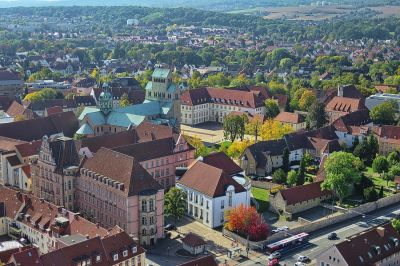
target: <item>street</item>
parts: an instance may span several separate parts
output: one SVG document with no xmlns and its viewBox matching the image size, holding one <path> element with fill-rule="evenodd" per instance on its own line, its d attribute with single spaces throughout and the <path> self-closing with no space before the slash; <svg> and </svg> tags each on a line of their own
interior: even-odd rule
<svg viewBox="0 0 400 266">
<path fill-rule="evenodd" d="M 294 249 L 284 255 L 283 259 L 281 261 L 281 265 L 294 265 L 299 255 L 303 255 L 307 256 L 312 260 L 314 260 L 316 256 L 329 247 L 334 244 L 343 241 L 345 238 L 358 233 L 389 220 L 400 214 L 400 206 L 394 205 L 365 215 L 365 217 L 360 216 L 360 217 L 331 226 L 320 230 L 310 234 L 310 239 L 308 244 Z M 267 265 L 267 256 L 264 255 L 255 260 L 245 262 L 239 265 L 245 266 L 256 265 Z M 336 232 L 339 238 L 335 240 L 328 240 L 327 235 L 331 232 Z"/>
</svg>

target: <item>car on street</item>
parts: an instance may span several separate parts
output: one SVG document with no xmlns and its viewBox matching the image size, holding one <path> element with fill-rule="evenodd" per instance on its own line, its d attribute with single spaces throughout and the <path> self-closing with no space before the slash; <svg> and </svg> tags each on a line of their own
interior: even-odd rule
<svg viewBox="0 0 400 266">
<path fill-rule="evenodd" d="M 281 257 L 281 256 L 280 252 L 276 251 L 272 253 L 268 256 L 268 258 L 270 261 L 274 259 L 280 259 Z"/>
<path fill-rule="evenodd" d="M 297 262 L 293 265 L 298 266 L 305 266 L 306 264 L 302 262 Z"/>
<path fill-rule="evenodd" d="M 301 255 L 297 258 L 297 262 L 309 262 L 310 260 L 310 258 L 306 256 L 302 255 Z"/>
<path fill-rule="evenodd" d="M 270 232 L 272 232 L 272 234 L 275 234 L 281 231 L 278 229 L 274 229 Z"/>
<path fill-rule="evenodd" d="M 275 259 L 270 260 L 268 264 L 268 266 L 275 266 L 279 265 L 279 259 L 275 258 Z"/>
<path fill-rule="evenodd" d="M 163 228 L 168 231 L 173 230 L 177 229 L 176 228 L 176 226 L 172 224 L 168 224 Z"/>
<path fill-rule="evenodd" d="M 290 229 L 286 226 L 281 227 L 279 228 L 281 232 L 282 231 L 287 231 Z"/>
<path fill-rule="evenodd" d="M 337 234 L 335 232 L 331 232 L 333 233 L 328 234 L 328 238 L 329 240 L 333 240 L 337 239 Z"/>
</svg>

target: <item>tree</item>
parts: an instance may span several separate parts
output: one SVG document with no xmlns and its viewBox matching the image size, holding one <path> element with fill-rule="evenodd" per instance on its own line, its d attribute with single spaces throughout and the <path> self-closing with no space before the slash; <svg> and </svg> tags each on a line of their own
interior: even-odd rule
<svg viewBox="0 0 400 266">
<path fill-rule="evenodd" d="M 382 185 L 380 188 L 379 194 L 379 198 L 383 198 L 384 196 L 384 190 Z"/>
<path fill-rule="evenodd" d="M 259 133 L 260 129 L 263 123 L 258 119 L 251 119 L 245 126 L 245 133 L 251 135 L 252 135 L 255 137 L 255 141 L 256 143 L 259 135 Z"/>
<path fill-rule="evenodd" d="M 288 148 L 286 146 L 283 151 L 283 163 L 282 167 L 283 171 L 288 172 L 289 170 L 289 157 L 290 153 Z"/>
<path fill-rule="evenodd" d="M 392 221 L 392 225 L 395 230 L 399 233 L 400 233 L 400 219 L 393 219 Z"/>
<path fill-rule="evenodd" d="M 397 151 L 393 151 L 389 153 L 387 159 L 388 162 L 390 167 L 400 162 L 400 158 L 398 153 Z"/>
<path fill-rule="evenodd" d="M 387 172 L 389 167 L 389 164 L 386 158 L 387 157 L 382 156 L 378 156 L 373 160 L 372 167 L 374 171 L 374 172 L 379 173 Z"/>
<path fill-rule="evenodd" d="M 342 152 L 334 152 L 327 158 L 324 166 L 326 175 L 326 177 L 321 186 L 323 190 L 330 190 L 334 192 L 339 198 L 340 202 L 351 193 L 351 185 L 358 183 L 361 179 L 361 173 L 362 163 L 359 158 L 350 153 Z"/>
<path fill-rule="evenodd" d="M 242 204 L 225 212 L 225 218 L 226 222 L 224 226 L 227 230 L 234 232 L 238 234 L 243 237 L 249 236 L 249 240 L 256 241 L 264 240 L 268 237 L 269 230 L 268 226 L 261 215 L 257 213 L 256 209 L 254 207 L 248 206 Z"/>
<path fill-rule="evenodd" d="M 282 184 L 286 183 L 286 176 L 285 172 L 281 169 L 280 168 L 278 169 L 274 172 L 272 176 L 273 178 L 273 182 L 276 183 Z"/>
<path fill-rule="evenodd" d="M 246 148 L 252 144 L 252 142 L 248 140 L 243 140 L 245 141 L 236 141 L 231 144 L 228 148 L 227 151 L 227 155 L 233 158 L 239 158 L 239 156 L 243 153 Z"/>
<path fill-rule="evenodd" d="M 293 60 L 290 58 L 284 58 L 280 60 L 279 67 L 282 69 L 286 70 L 290 70 L 290 69 L 294 64 Z"/>
<path fill-rule="evenodd" d="M 400 176 L 400 165 L 399 163 L 395 163 L 397 164 L 392 165 L 389 170 L 389 173 L 393 176 Z"/>
<path fill-rule="evenodd" d="M 23 115 L 21 114 L 17 115 L 14 117 L 14 122 L 21 121 L 27 120 L 25 119 L 27 118 Z"/>
<path fill-rule="evenodd" d="M 370 186 L 372 187 L 365 188 L 363 192 L 364 199 L 368 202 L 372 202 L 377 200 L 378 199 L 378 195 L 374 187 L 375 186 Z"/>
<path fill-rule="evenodd" d="M 367 165 L 371 165 L 376 155 L 379 151 L 379 145 L 377 140 L 375 136 L 371 134 L 354 148 L 353 154 L 361 159 Z"/>
<path fill-rule="evenodd" d="M 130 100 L 129 102 L 129 98 L 127 94 L 128 93 L 124 93 L 121 97 L 120 101 L 119 103 L 120 107 L 125 107 L 131 105 Z"/>
<path fill-rule="evenodd" d="M 280 113 L 279 106 L 276 100 L 272 99 L 269 99 L 265 100 L 265 116 L 267 119 L 271 119 L 274 118 Z"/>
<path fill-rule="evenodd" d="M 173 187 L 165 194 L 164 201 L 164 211 L 167 216 L 171 216 L 174 217 L 175 223 L 176 225 L 176 221 L 181 219 L 182 218 L 186 211 L 186 200 L 187 196 L 185 192 L 175 187 Z"/>
<path fill-rule="evenodd" d="M 325 125 L 328 121 L 328 119 L 327 115 L 325 111 L 325 107 L 323 103 L 314 103 L 310 108 L 306 118 L 307 124 L 308 124 L 310 129 L 315 129 L 320 128 Z"/>
<path fill-rule="evenodd" d="M 225 139 L 229 139 L 232 143 L 233 142 L 239 137 L 242 141 L 243 140 L 245 132 L 246 117 L 242 115 L 228 115 L 227 117 L 226 115 L 223 125 L 224 131 L 224 135 Z"/>
<path fill-rule="evenodd" d="M 385 180 L 387 183 L 387 187 L 389 187 L 389 181 L 393 181 L 395 176 L 391 174 L 393 173 L 391 172 L 385 172 L 384 174 L 383 172 L 382 179 Z"/>
<path fill-rule="evenodd" d="M 296 185 L 299 186 L 299 185 L 303 185 L 305 181 L 306 161 L 305 163 L 304 156 L 300 162 L 299 172 L 298 173 Z"/>
<path fill-rule="evenodd" d="M 389 125 L 394 124 L 395 120 L 395 116 L 397 108 L 397 104 L 398 103 L 389 101 L 380 104 L 372 108 L 370 112 L 370 116 L 372 120 L 376 123 Z"/>
<path fill-rule="evenodd" d="M 260 130 L 260 135 L 263 140 L 270 140 L 279 139 L 283 137 L 283 136 L 292 132 L 293 132 L 293 128 L 289 125 L 285 124 L 286 125 L 282 125 L 280 122 L 269 119 L 269 120 L 265 121 Z"/>
<path fill-rule="evenodd" d="M 298 175 L 296 171 L 294 170 L 292 170 L 288 172 L 287 180 L 287 184 L 290 186 L 293 186 L 297 184 Z"/>
<path fill-rule="evenodd" d="M 233 87 L 241 87 L 251 85 L 252 82 L 244 74 L 240 74 L 230 82 L 230 86 Z"/>
<path fill-rule="evenodd" d="M 305 90 L 302 94 L 300 99 L 299 100 L 299 107 L 301 110 L 306 111 L 314 104 L 315 104 L 317 99 L 315 94 L 313 91 L 309 90 Z"/>
</svg>

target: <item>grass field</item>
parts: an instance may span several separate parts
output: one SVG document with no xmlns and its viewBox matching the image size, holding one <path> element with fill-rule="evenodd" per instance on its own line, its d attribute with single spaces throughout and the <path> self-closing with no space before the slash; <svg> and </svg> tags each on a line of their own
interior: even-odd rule
<svg viewBox="0 0 400 266">
<path fill-rule="evenodd" d="M 375 186 L 375 188 L 379 190 L 383 185 L 385 197 L 386 196 L 393 194 L 391 191 L 392 190 L 396 188 L 396 184 L 392 181 L 389 181 L 387 184 L 387 181 L 381 178 L 380 174 L 374 172 L 372 168 L 371 167 L 367 167 L 366 171 L 364 173 L 367 177 L 371 178 Z"/>
<path fill-rule="evenodd" d="M 260 188 L 252 187 L 252 194 L 259 204 L 260 207 L 259 210 L 261 212 L 268 210 L 269 200 L 269 191 L 265 189 Z"/>
</svg>

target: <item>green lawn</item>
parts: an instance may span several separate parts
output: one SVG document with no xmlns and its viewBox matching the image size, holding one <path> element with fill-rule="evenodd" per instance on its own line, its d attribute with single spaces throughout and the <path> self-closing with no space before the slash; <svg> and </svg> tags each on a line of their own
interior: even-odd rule
<svg viewBox="0 0 400 266">
<path fill-rule="evenodd" d="M 268 210 L 269 198 L 269 191 L 265 189 L 260 188 L 252 187 L 252 194 L 259 204 L 259 212 L 263 212 L 267 210 Z"/>
<path fill-rule="evenodd" d="M 384 191 L 384 195 L 387 196 L 393 194 L 391 191 L 391 190 L 396 188 L 396 184 L 392 181 L 389 181 L 388 185 L 387 186 L 387 181 L 381 178 L 380 174 L 374 172 L 372 168 L 371 167 L 367 167 L 366 171 L 364 173 L 367 177 L 371 178 L 374 184 L 376 189 L 379 190 L 383 185 Z"/>
</svg>

